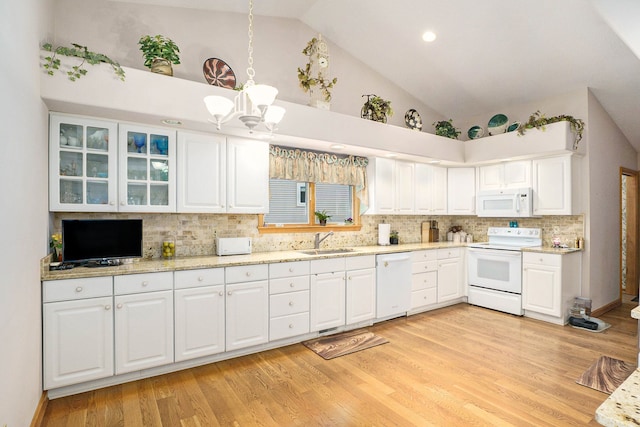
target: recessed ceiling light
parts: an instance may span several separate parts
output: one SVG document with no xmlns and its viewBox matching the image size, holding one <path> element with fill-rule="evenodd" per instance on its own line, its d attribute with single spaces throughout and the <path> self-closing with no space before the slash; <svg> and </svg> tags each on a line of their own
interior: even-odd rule
<svg viewBox="0 0 640 427">
<path fill-rule="evenodd" d="M 332 149 L 341 150 L 339 149 L 344 149 L 345 147 L 344 145 L 340 144 L 333 144 L 329 147 Z"/>
<path fill-rule="evenodd" d="M 430 31 L 425 31 L 427 32 L 423 33 L 422 38 L 425 42 L 432 42 L 436 39 L 436 35 L 434 32 Z"/>
<path fill-rule="evenodd" d="M 178 120 L 174 119 L 163 119 L 162 122 L 163 124 L 170 125 L 182 125 L 182 122 Z"/>
</svg>

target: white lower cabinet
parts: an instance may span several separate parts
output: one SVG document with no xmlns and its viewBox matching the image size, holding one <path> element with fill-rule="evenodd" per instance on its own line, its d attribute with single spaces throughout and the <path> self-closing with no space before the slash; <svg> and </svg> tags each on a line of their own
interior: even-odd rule
<svg viewBox="0 0 640 427">
<path fill-rule="evenodd" d="M 175 356 L 176 362 L 219 353 L 225 352 L 225 301 L 224 268 L 181 271 L 175 272 L 174 294 Z"/>
<path fill-rule="evenodd" d="M 272 341 L 309 333 L 310 284 L 309 275 L 309 261 L 304 261 L 272 264 L 269 267 L 269 339 Z"/>
<path fill-rule="evenodd" d="M 563 255 L 554 254 L 523 252 L 523 280 L 522 299 L 525 316 L 539 319 L 562 325 L 568 323 L 569 309 L 576 297 L 580 296 L 581 252 Z"/>
<path fill-rule="evenodd" d="M 461 248 L 452 248 L 448 249 L 437 249 L 438 264 L 437 275 L 437 302 L 439 303 L 460 298 L 464 296 L 464 266 Z"/>
<path fill-rule="evenodd" d="M 113 314 L 112 277 L 105 277 L 51 281 L 43 281 L 43 373 L 44 389 L 51 389 L 110 376 L 114 374 Z"/>
<path fill-rule="evenodd" d="M 114 277 L 114 301 L 115 311 L 114 315 L 115 335 L 115 373 L 120 374 L 172 363 L 174 346 L 173 333 L 173 272 L 138 274 Z"/>
<path fill-rule="evenodd" d="M 227 267 L 225 272 L 226 278 L 226 350 L 230 351 L 268 342 L 269 334 L 269 298 L 268 265 L 252 265 L 232 267 Z"/>
<path fill-rule="evenodd" d="M 346 317 L 345 321 L 347 325 L 363 322 L 374 319 L 376 315 L 376 282 L 375 255 L 370 256 L 350 257 L 346 259 Z"/>
<path fill-rule="evenodd" d="M 416 251 L 412 253 L 412 278 L 411 299 L 410 310 L 417 310 L 423 307 L 437 303 L 438 281 L 438 273 L 437 250 L 425 250 L 423 251 Z"/>
<path fill-rule="evenodd" d="M 344 258 L 315 260 L 311 261 L 310 270 L 310 331 L 313 332 L 339 327 L 345 325 L 346 318 L 345 307 L 346 302 L 345 285 L 345 270 L 346 266 Z"/>
</svg>

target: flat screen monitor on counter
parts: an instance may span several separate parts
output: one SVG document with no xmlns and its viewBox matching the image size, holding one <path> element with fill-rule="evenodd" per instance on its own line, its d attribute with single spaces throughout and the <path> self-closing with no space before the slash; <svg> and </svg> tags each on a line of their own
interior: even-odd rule
<svg viewBox="0 0 640 427">
<path fill-rule="evenodd" d="M 142 245 L 143 227 L 141 219 L 115 219 L 109 220 L 102 219 L 98 220 L 62 220 L 63 262 L 81 264 L 86 262 L 101 265 L 115 265 L 110 261 L 128 258 L 137 258 L 142 256 Z"/>
</svg>

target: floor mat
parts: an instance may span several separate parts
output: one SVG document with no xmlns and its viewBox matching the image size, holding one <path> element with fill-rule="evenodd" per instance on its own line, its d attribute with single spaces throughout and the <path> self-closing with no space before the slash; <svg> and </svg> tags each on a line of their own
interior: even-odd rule
<svg viewBox="0 0 640 427">
<path fill-rule="evenodd" d="M 376 335 L 371 332 L 354 331 L 344 333 L 310 340 L 301 343 L 325 359 L 328 360 L 356 352 L 390 342 L 387 339 Z"/>
<path fill-rule="evenodd" d="M 635 370 L 636 365 L 606 356 L 602 356 L 588 368 L 576 382 L 581 385 L 595 389 L 604 393 L 610 394 Z"/>
</svg>

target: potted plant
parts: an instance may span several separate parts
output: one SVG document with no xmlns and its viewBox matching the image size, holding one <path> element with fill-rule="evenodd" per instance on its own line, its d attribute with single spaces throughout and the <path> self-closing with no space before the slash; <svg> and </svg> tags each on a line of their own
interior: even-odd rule
<svg viewBox="0 0 640 427">
<path fill-rule="evenodd" d="M 114 61 L 104 54 L 89 51 L 87 47 L 78 44 L 72 43 L 72 47 L 59 46 L 54 49 L 51 43 L 46 43 L 42 45 L 42 49 L 52 54 L 46 56 L 42 65 L 49 75 L 54 76 L 54 70 L 59 70 L 64 73 L 60 68 L 61 62 L 57 55 L 61 55 L 78 58 L 82 60 L 80 65 L 72 66 L 70 70 L 66 72 L 69 80 L 74 81 L 87 74 L 87 69 L 83 66 L 87 63 L 93 65 L 101 63 L 107 63 L 112 67 L 116 75 L 123 81 L 125 80 L 125 73 L 120 64 Z"/>
<path fill-rule="evenodd" d="M 361 117 L 367 119 L 379 122 L 386 123 L 387 121 L 387 117 L 391 117 L 393 115 L 393 111 L 391 107 L 391 102 L 380 97 L 374 94 L 362 95 L 367 97 L 367 100 L 361 110 Z"/>
<path fill-rule="evenodd" d="M 391 231 L 389 237 L 389 241 L 391 245 L 397 245 L 399 242 L 399 235 L 398 231 Z"/>
<path fill-rule="evenodd" d="M 53 262 L 62 262 L 62 233 L 56 233 L 51 235 L 49 245 L 53 252 Z"/>
<path fill-rule="evenodd" d="M 436 135 L 445 137 L 453 139 L 457 139 L 460 134 L 460 130 L 454 127 L 452 123 L 452 119 L 447 120 L 439 121 L 433 123 L 434 128 L 435 126 Z"/>
<path fill-rule="evenodd" d="M 320 225 L 325 226 L 326 226 L 327 220 L 331 218 L 331 214 L 329 216 L 325 209 L 321 211 L 315 211 L 315 215 Z"/>
<path fill-rule="evenodd" d="M 346 218 L 344 221 L 346 225 L 352 225 L 354 223 L 353 218 L 349 217 L 350 218 Z"/>
<path fill-rule="evenodd" d="M 560 115 L 547 118 L 539 110 L 530 115 L 529 120 L 518 127 L 518 133 L 521 137 L 528 130 L 534 128 L 544 131 L 545 129 L 545 125 L 562 121 L 568 121 L 570 124 L 570 129 L 576 136 L 572 149 L 576 150 L 580 141 L 583 138 L 584 124 L 583 120 L 574 118 L 573 116 L 567 115 Z"/>
<path fill-rule="evenodd" d="M 179 47 L 170 39 L 161 35 L 150 36 L 149 34 L 141 37 L 138 43 L 143 54 L 144 60 L 144 65 L 149 68 L 153 72 L 171 76 L 173 75 L 172 64 L 180 64 L 179 53 Z"/>
</svg>

